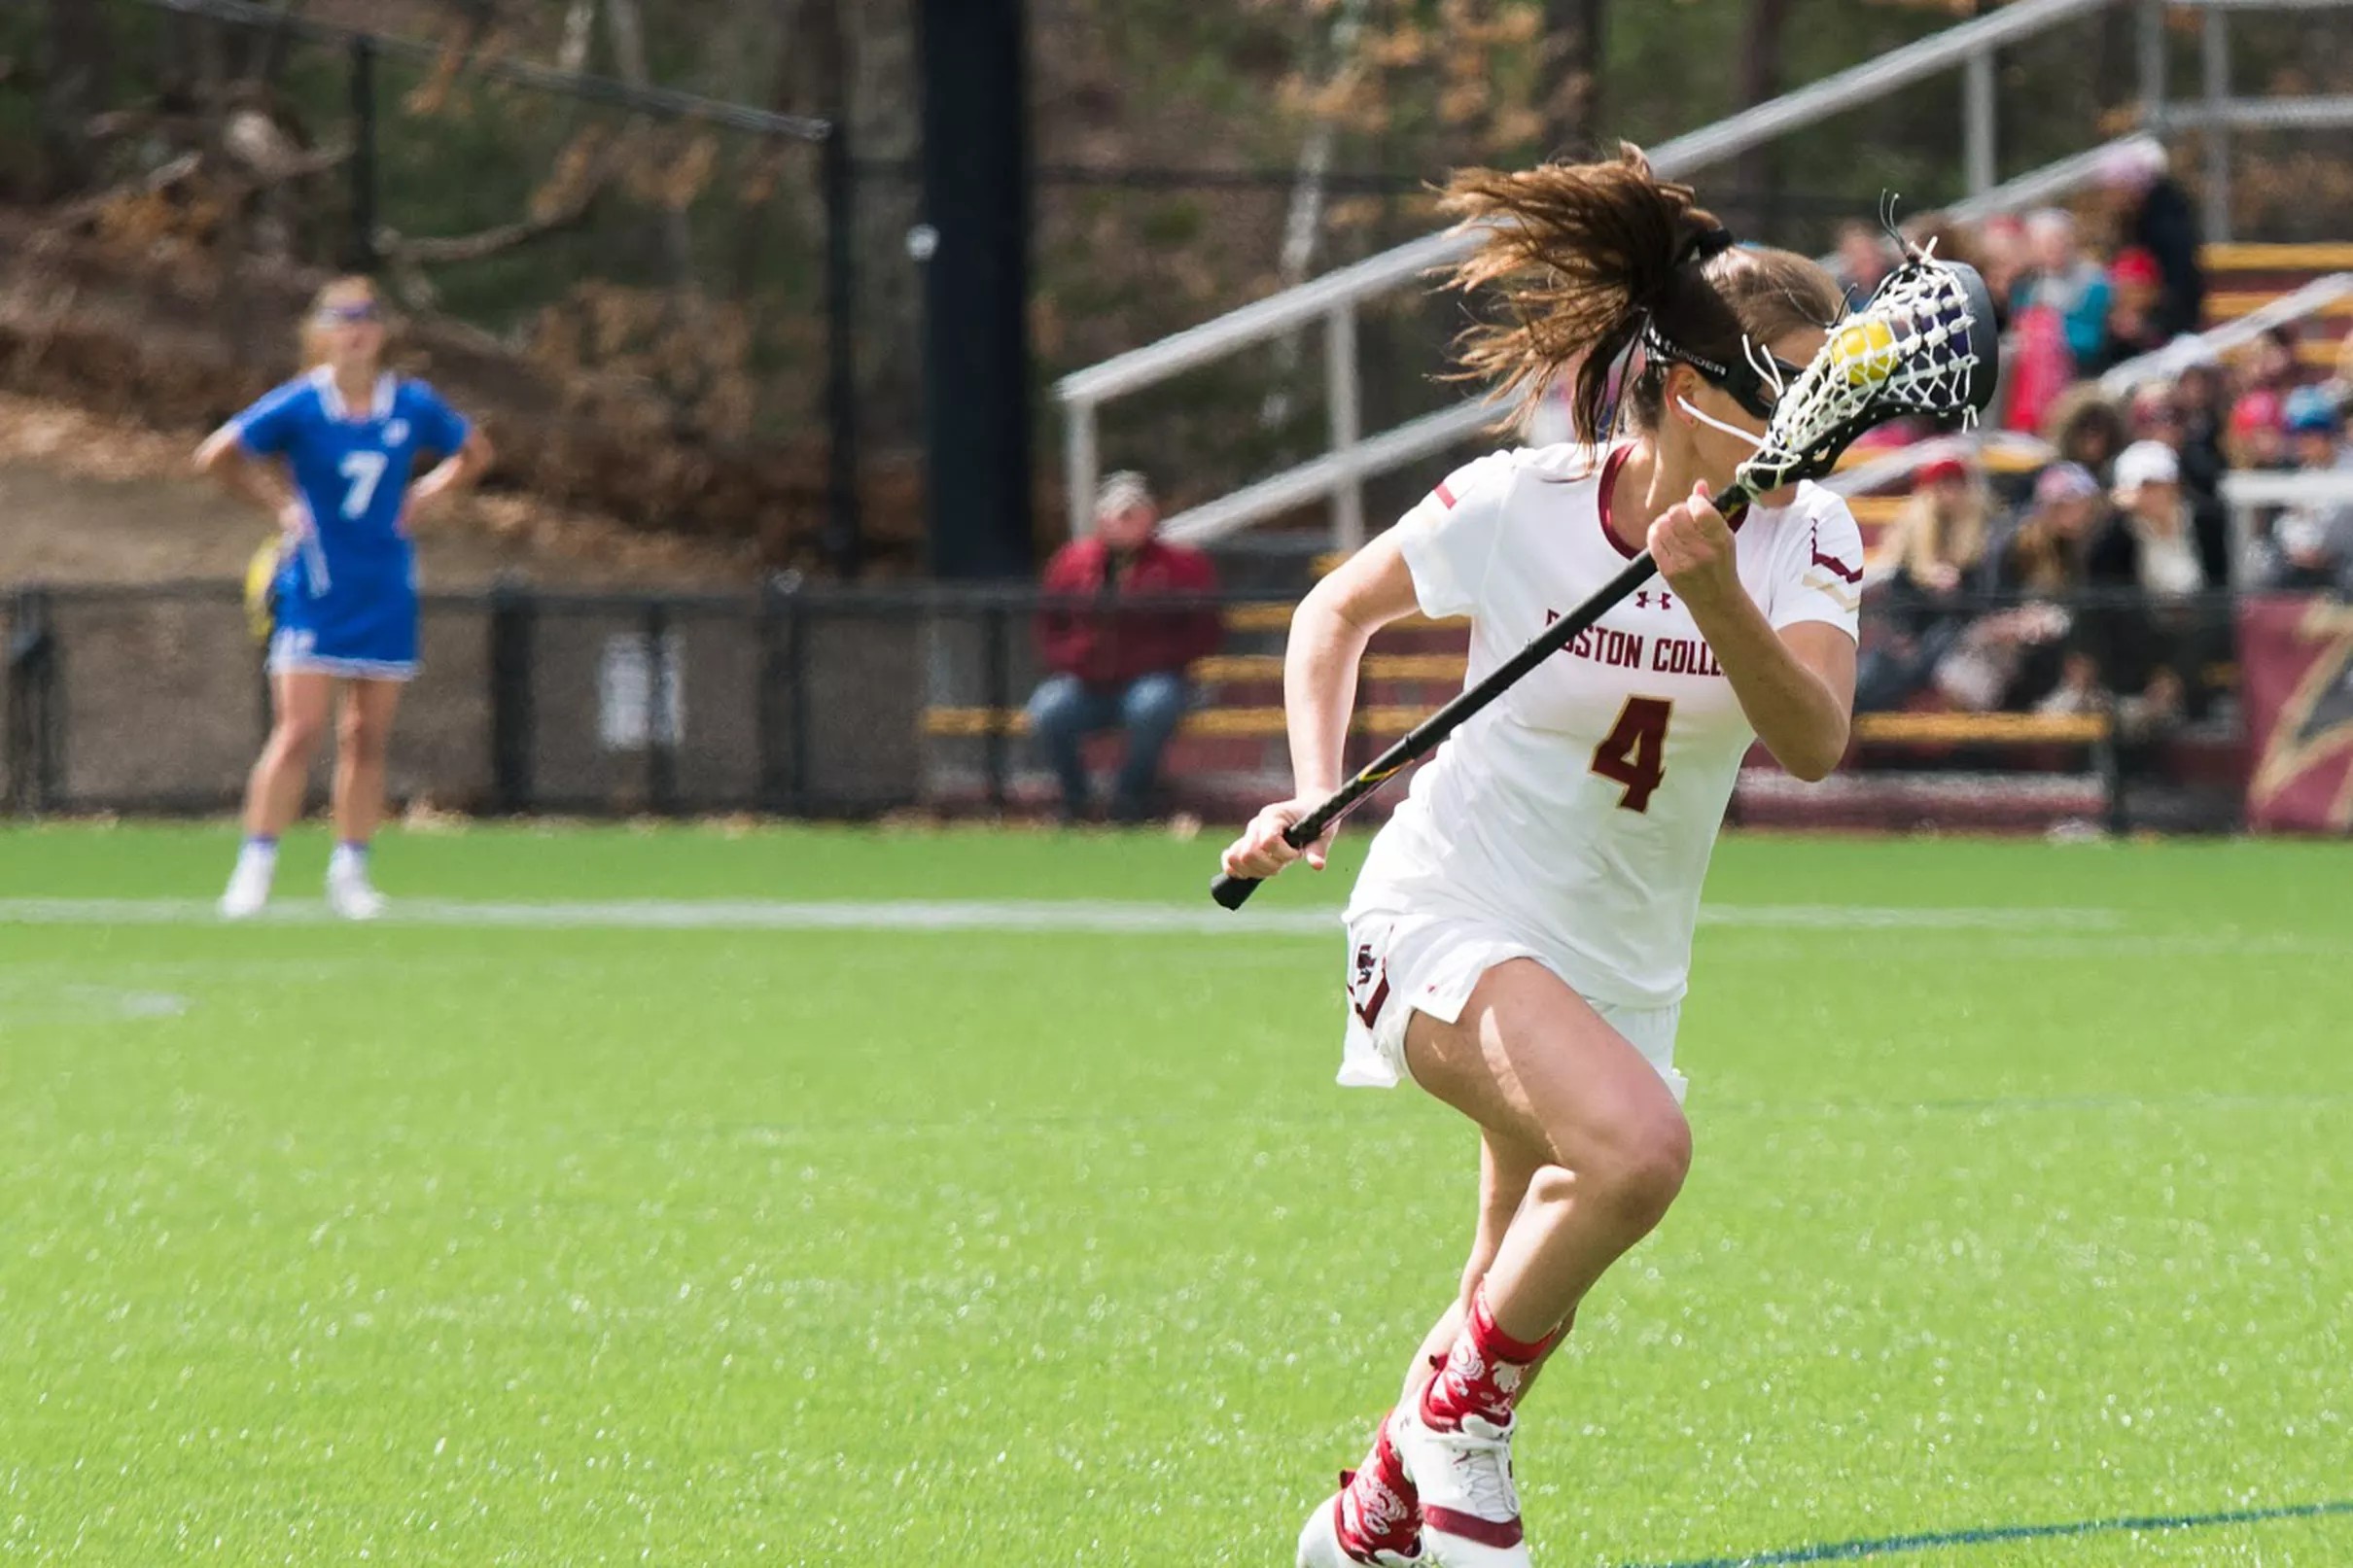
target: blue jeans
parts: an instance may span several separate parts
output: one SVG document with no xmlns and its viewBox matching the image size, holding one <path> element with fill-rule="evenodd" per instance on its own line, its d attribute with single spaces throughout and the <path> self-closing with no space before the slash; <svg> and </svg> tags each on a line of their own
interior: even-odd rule
<svg viewBox="0 0 2353 1568">
<path fill-rule="evenodd" d="M 1091 687 L 1070 674 L 1053 676 L 1039 685 L 1027 706 L 1030 728 L 1060 783 L 1066 812 L 1082 813 L 1091 794 L 1081 745 L 1087 735 L 1113 730 L 1125 731 L 1126 752 L 1114 785 L 1113 814 L 1130 819 L 1143 815 L 1148 808 L 1162 751 L 1189 707 L 1189 692 L 1180 674 L 1158 673 L 1141 677 L 1123 687 Z"/>
</svg>

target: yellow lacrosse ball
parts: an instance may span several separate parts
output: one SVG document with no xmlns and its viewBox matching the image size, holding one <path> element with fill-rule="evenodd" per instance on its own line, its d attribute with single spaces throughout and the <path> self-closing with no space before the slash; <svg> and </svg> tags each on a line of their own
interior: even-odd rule
<svg viewBox="0 0 2353 1568">
<path fill-rule="evenodd" d="M 1894 333 L 1884 321 L 1869 319 L 1841 329 L 1834 341 L 1836 361 L 1841 366 L 1849 385 L 1859 387 L 1882 380 L 1894 370 L 1896 362 Z"/>
</svg>

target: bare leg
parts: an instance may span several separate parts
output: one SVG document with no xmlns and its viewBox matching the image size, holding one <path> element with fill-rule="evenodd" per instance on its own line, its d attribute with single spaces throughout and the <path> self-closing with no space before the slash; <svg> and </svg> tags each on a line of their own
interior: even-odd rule
<svg viewBox="0 0 2353 1568">
<path fill-rule="evenodd" d="M 1595 1279 L 1658 1223 L 1679 1191 L 1690 1160 L 1690 1132 L 1672 1094 L 1647 1062 L 1557 976 L 1531 960 L 1514 959 L 1486 973 L 1456 1026 L 1416 1015 L 1407 1034 L 1407 1063 L 1420 1085 L 1478 1122 L 1502 1170 L 1529 1169 L 1525 1191 L 1484 1275 L 1486 1299 L 1498 1328 L 1518 1341 L 1539 1342 L 1566 1323 Z"/>
<path fill-rule="evenodd" d="M 390 734 L 403 688 L 399 681 L 356 679 L 345 683 L 337 730 L 337 754 L 334 780 L 333 814 L 337 843 L 364 846 L 371 841 L 383 814 L 386 763 Z"/>
<path fill-rule="evenodd" d="M 287 672 L 272 676 L 273 726 L 264 747 L 249 777 L 243 821 L 248 838 L 276 839 L 299 815 L 309 768 L 327 725 L 333 679 L 320 673 Z"/>
<path fill-rule="evenodd" d="M 1458 1296 L 1439 1318 L 1414 1355 L 1401 1393 L 1400 1404 L 1410 1408 L 1431 1376 L 1434 1363 L 1442 1362 L 1459 1336 L 1473 1295 L 1492 1266 L 1504 1236 L 1540 1164 L 1497 1145 L 1496 1141 L 1482 1135 L 1480 1206 L 1472 1250 L 1463 1270 Z M 1530 1368 L 1521 1385 L 1522 1401 L 1542 1364 Z"/>
</svg>

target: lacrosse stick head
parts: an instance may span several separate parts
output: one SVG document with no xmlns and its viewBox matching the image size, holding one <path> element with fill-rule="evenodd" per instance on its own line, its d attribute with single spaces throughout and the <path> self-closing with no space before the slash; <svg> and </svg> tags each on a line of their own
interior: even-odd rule
<svg viewBox="0 0 2353 1568">
<path fill-rule="evenodd" d="M 1738 485 L 1751 496 L 1827 473 L 1844 448 L 1865 432 L 1891 419 L 1917 414 L 1970 426 L 1992 401 L 1999 365 L 1998 330 L 1990 292 L 1975 268 L 1917 252 L 1880 284 L 1867 302 L 1831 329 L 1824 345 L 1778 400 L 1758 452 L 1738 469 Z"/>
</svg>

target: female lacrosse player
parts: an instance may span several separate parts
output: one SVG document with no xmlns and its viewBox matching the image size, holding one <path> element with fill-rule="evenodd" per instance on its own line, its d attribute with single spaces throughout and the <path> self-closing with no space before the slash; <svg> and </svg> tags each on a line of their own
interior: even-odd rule
<svg viewBox="0 0 2353 1568">
<path fill-rule="evenodd" d="M 491 462 L 490 444 L 427 384 L 385 371 L 386 330 L 372 285 L 353 277 L 323 289 L 301 331 L 307 373 L 276 389 L 210 436 L 196 452 L 196 466 L 277 518 L 283 539 L 267 664 L 273 697 L 274 726 L 249 780 L 244 816 L 246 838 L 220 909 L 229 919 L 258 913 L 271 890 L 278 836 L 299 814 L 311 758 L 326 728 L 333 693 L 342 686 L 332 806 L 336 838 L 327 880 L 328 902 L 345 919 L 372 919 L 383 906 L 368 876 L 368 851 L 382 811 L 387 742 L 401 688 L 417 668 L 418 606 L 411 528 L 416 517 L 478 475 Z M 428 452 L 438 465 L 412 483 L 412 465 Z"/>
<path fill-rule="evenodd" d="M 1755 449 L 1777 391 L 1817 349 L 1843 307 L 1838 284 L 1813 262 L 1784 252 L 1736 247 L 1686 187 L 1660 182 L 1630 147 L 1612 162 L 1457 176 L 1449 208 L 1485 226 L 1457 285 L 1504 288 L 1510 315 L 1466 333 L 1465 366 L 1527 398 L 1565 375 L 1580 444 L 1498 452 L 1453 472 L 1400 522 L 1318 584 L 1294 614 L 1284 676 L 1296 795 L 1263 810 L 1223 855 L 1229 874 L 1265 878 L 1299 858 L 1320 869 L 1328 843 L 1295 854 L 1280 835 L 1342 781 L 1343 743 L 1360 657 L 1377 629 L 1411 612 L 1470 618 L 1473 681 L 1614 575 L 1646 544 L 1662 574 L 1453 736 L 1374 842 L 1348 912 L 1350 1016 L 1341 1082 L 1387 1086 L 1405 1075 L 1477 1123 L 1483 1136 L 1479 1219 L 1460 1292 L 1412 1359 L 1404 1398 L 1380 1427 L 1370 1455 L 1302 1531 L 1300 1563 L 1503 1567 L 1528 1561 L 1510 1458 L 1515 1404 L 1602 1272 L 1658 1223 L 1683 1183 L 1691 1147 L 1672 1053 L 1703 876 L 1741 758 L 1756 736 L 1799 778 L 1823 778 L 1845 750 L 1855 672 L 1861 540 L 1842 501 L 1807 484 L 1764 495 L 1734 528 L 1708 502 Z M 1608 388 L 1624 372 L 1623 417 Z"/>
</svg>

